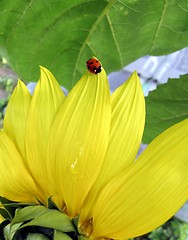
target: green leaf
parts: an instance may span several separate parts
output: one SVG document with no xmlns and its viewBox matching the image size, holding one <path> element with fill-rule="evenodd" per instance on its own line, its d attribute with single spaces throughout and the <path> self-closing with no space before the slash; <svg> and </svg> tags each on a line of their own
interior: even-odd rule
<svg viewBox="0 0 188 240">
<path fill-rule="evenodd" d="M 161 85 L 154 91 L 150 92 L 149 96 L 146 99 L 146 123 L 143 140 L 144 143 L 149 143 L 158 135 L 166 129 L 171 126 L 183 120 L 188 117 L 188 75 L 184 75 L 177 79 L 170 79 L 168 83 Z"/>
<path fill-rule="evenodd" d="M 142 0 L 123 0 L 119 1 L 111 0 L 100 0 L 90 1 L 86 0 L 56 1 L 47 0 L 43 1 L 23 1 L 17 0 L 13 1 L 1 0 L 0 5 L 1 20 L 0 23 L 0 44 L 2 53 L 7 59 L 22 80 L 27 81 L 37 81 L 39 77 L 39 70 L 38 65 L 42 65 L 50 69 L 62 85 L 70 89 L 85 71 L 85 61 L 94 55 L 101 60 L 107 72 L 119 69 L 134 60 L 144 55 L 152 54 L 157 55 L 166 54 L 187 46 L 188 32 L 188 8 L 187 1 L 183 0 L 156 1 L 144 0 L 144 4 Z"/>
</svg>

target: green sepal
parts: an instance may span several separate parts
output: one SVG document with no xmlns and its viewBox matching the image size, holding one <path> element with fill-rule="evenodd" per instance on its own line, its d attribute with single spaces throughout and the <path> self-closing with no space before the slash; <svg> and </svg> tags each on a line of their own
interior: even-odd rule
<svg viewBox="0 0 188 240">
<path fill-rule="evenodd" d="M 52 196 L 48 198 L 48 209 L 54 209 L 59 210 L 57 206 L 52 200 Z"/>
<path fill-rule="evenodd" d="M 77 218 L 72 219 L 72 221 L 74 225 L 76 228 L 77 229 L 78 229 L 78 225 L 79 217 L 75 217 Z"/>
<path fill-rule="evenodd" d="M 12 218 L 12 217 L 7 210 L 8 209 L 2 208 L 0 208 L 0 214 L 4 219 L 8 219 L 11 220 Z"/>
<path fill-rule="evenodd" d="M 74 232 L 75 230 L 74 226 L 72 222 L 67 215 L 57 210 L 51 210 L 39 205 L 40 206 L 28 206 L 24 208 L 16 210 L 14 219 L 12 221 L 11 225 L 22 222 L 30 221 L 27 223 L 22 225 L 21 228 L 27 227 L 30 226 L 39 226 L 43 227 L 50 228 L 64 232 Z"/>
<path fill-rule="evenodd" d="M 4 197 L 0 196 L 0 201 L 3 205 L 6 204 L 11 204 L 16 202 L 12 201 L 11 201 L 7 199 Z"/>
<path fill-rule="evenodd" d="M 68 240 L 77 238 L 78 233 L 75 222 L 70 219 L 67 215 L 63 213 L 59 210 L 56 210 L 56 207 L 50 197 L 48 200 L 48 204 L 51 209 L 49 209 L 44 206 L 39 205 L 29 206 L 24 204 L 13 202 L 3 198 L 0 199 L 4 200 L 2 202 L 3 208 L 0 209 L 0 213 L 6 220 L 0 224 L 0 239 L 12 240 L 16 240 L 18 239 L 22 240 L 29 239 L 50 239 L 53 235 L 55 240 L 62 239 Z M 11 213 L 10 215 L 9 210 Z"/>
<path fill-rule="evenodd" d="M 11 225 L 11 224 L 6 225 L 3 232 L 4 234 L 4 238 L 8 240 L 12 240 L 16 239 L 16 235 L 20 234 L 19 233 L 19 228 L 22 223 L 17 223 L 19 224 L 16 224 L 12 226 Z"/>
<path fill-rule="evenodd" d="M 45 207 L 40 205 L 36 206 L 28 206 L 20 209 L 16 209 L 15 215 L 12 221 L 11 225 L 22 222 L 28 221 L 38 217 L 43 214 L 47 212 L 49 210 Z"/>
<path fill-rule="evenodd" d="M 42 234 L 32 233 L 34 234 L 29 234 L 27 238 L 27 240 L 48 240 L 50 239 L 46 236 Z"/>
<path fill-rule="evenodd" d="M 2 221 L 0 224 L 0 239 L 4 239 L 4 230 L 6 226 L 10 223 L 10 221 L 6 219 L 7 220 Z"/>
<path fill-rule="evenodd" d="M 58 230 L 62 232 L 75 232 L 76 230 L 72 222 L 67 215 L 57 210 L 51 210 L 46 208 L 46 211 L 41 214 L 29 222 L 25 224 L 23 224 L 21 228 L 27 227 L 30 226 L 39 226 L 47 228 L 52 228 L 50 229 Z M 20 211 L 23 216 L 22 211 L 24 211 L 26 209 L 24 208 L 20 210 Z M 33 209 L 31 209 L 31 212 L 33 212 Z M 29 211 L 28 210 L 27 213 L 28 215 L 29 213 Z M 29 218 L 29 215 L 28 216 L 27 218 Z M 13 220 L 14 222 L 14 219 Z"/>
<path fill-rule="evenodd" d="M 8 214 L 8 215 L 7 217 L 11 219 L 14 217 L 15 212 L 16 208 L 14 204 L 16 204 L 16 203 L 9 200 L 5 198 L 0 196 L 0 201 L 3 206 L 4 207 Z"/>
<path fill-rule="evenodd" d="M 52 240 L 63 240 L 61 239 L 66 240 L 71 240 L 73 239 L 66 234 L 56 230 L 55 232 L 54 230 L 54 239 Z"/>
<path fill-rule="evenodd" d="M 1 196 L 0 197 L 0 201 L 4 208 L 7 212 L 8 216 L 7 217 L 11 219 L 13 219 L 15 215 L 15 212 L 17 208 L 22 208 L 29 205 L 31 206 L 32 204 L 32 206 L 35 204 L 29 203 L 22 203 L 11 201 Z M 0 213 L 3 217 L 4 217 L 3 214 Z"/>
<path fill-rule="evenodd" d="M 89 239 L 83 236 L 84 235 L 79 235 L 78 238 L 78 240 L 87 240 Z"/>
<path fill-rule="evenodd" d="M 36 200 L 38 201 L 38 205 L 40 205 L 44 206 L 44 203 L 42 202 L 35 196 Z"/>
</svg>

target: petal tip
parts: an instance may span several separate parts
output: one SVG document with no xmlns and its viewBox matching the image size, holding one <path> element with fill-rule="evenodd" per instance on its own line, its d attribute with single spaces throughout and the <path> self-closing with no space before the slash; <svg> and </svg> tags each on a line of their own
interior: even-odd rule
<svg viewBox="0 0 188 240">
<path fill-rule="evenodd" d="M 43 71 L 45 74 L 45 72 L 49 72 L 50 71 L 46 68 L 40 65 L 39 66 L 41 75 Z"/>
</svg>

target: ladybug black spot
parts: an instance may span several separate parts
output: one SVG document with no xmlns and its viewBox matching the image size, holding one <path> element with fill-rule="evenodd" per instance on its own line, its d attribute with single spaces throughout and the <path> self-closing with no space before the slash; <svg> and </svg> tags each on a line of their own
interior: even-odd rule
<svg viewBox="0 0 188 240">
<path fill-rule="evenodd" d="M 96 74 L 101 72 L 102 68 L 101 66 L 99 67 L 95 70 L 95 72 Z"/>
</svg>

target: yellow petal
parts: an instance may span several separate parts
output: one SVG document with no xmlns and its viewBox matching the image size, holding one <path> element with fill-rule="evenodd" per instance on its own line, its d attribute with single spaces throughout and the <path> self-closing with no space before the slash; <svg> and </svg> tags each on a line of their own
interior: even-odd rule
<svg viewBox="0 0 188 240">
<path fill-rule="evenodd" d="M 105 157 L 105 161 L 101 173 L 101 183 L 105 184 L 113 177 L 119 172 L 131 165 L 134 161 L 139 149 L 143 133 L 145 120 L 145 102 L 141 84 L 139 78 L 135 71 L 129 79 L 129 80 L 115 91 L 112 96 L 112 117 L 109 143 L 107 153 Z"/>
<path fill-rule="evenodd" d="M 4 219 L 2 215 L 0 215 L 0 223 L 3 222 Z"/>
<path fill-rule="evenodd" d="M 110 93 L 105 71 L 103 69 L 102 72 L 98 74 L 94 74 L 87 72 L 76 85 L 72 90 L 66 99 L 55 120 L 50 138 L 51 138 L 50 146 L 48 146 L 51 166 L 49 164 L 49 175 L 52 176 L 52 182 L 55 178 L 55 186 L 57 186 L 59 198 L 64 200 L 66 204 L 68 214 L 73 217 L 79 213 L 82 202 L 97 177 L 102 165 L 108 142 L 110 123 L 111 110 L 110 103 Z"/>
<path fill-rule="evenodd" d="M 9 101 L 8 105 L 6 109 L 6 112 L 4 120 L 4 125 L 3 123 L 4 130 L 14 143 L 18 149 L 19 152 L 23 158 L 24 160 L 25 158 L 25 131 L 27 116 L 31 98 L 31 96 L 27 88 L 24 83 L 19 80 L 18 81 L 17 85 Z"/>
<path fill-rule="evenodd" d="M 138 152 L 140 145 L 143 133 L 145 121 L 145 102 L 141 84 L 138 76 L 135 71 L 130 77 L 127 82 L 120 87 L 113 93 L 112 98 L 112 118 L 109 145 L 105 163 L 108 168 L 107 173 L 113 168 L 114 175 L 119 171 L 133 163 Z"/>
<path fill-rule="evenodd" d="M 95 203 L 98 193 L 106 184 L 108 182 L 121 171 L 127 167 L 134 162 L 137 153 L 140 146 L 141 141 L 144 127 L 145 117 L 145 103 L 141 83 L 135 71 L 127 82 L 126 82 L 113 93 L 112 98 L 112 117 L 109 143 L 105 160 L 100 173 L 98 177 L 87 198 L 87 200 L 84 204 L 80 218 L 80 222 L 87 217 L 89 218 L 93 214 L 90 212 L 92 209 L 92 204 Z"/>
<path fill-rule="evenodd" d="M 56 115 L 65 97 L 59 85 L 52 74 L 48 70 L 41 66 L 41 76 L 39 81 L 37 84 L 33 94 L 28 114 L 26 129 L 26 147 L 27 159 L 30 171 L 32 175 L 35 179 L 41 186 L 44 191 L 48 192 L 48 177 L 46 173 L 46 165 L 48 164 L 46 155 L 46 151 L 49 134 L 50 129 Z"/>
<path fill-rule="evenodd" d="M 1 130 L 0 133 L 0 167 L 0 196 L 2 196 L 10 200 L 21 202 L 37 202 L 35 197 L 36 189 L 35 185 L 32 178 L 31 177 L 23 164 L 23 162 L 16 148 L 12 142 L 8 137 L 5 132 Z"/>
<path fill-rule="evenodd" d="M 185 120 L 168 129 L 154 140 L 138 159 L 135 164 L 112 180 L 106 187 L 100 195 L 95 205 L 93 217 L 93 230 L 92 237 L 96 238 L 103 237 L 115 239 L 129 238 L 141 235 L 151 231 L 166 221 L 175 214 L 178 209 L 182 206 L 187 199 L 188 191 L 188 153 L 187 149 L 188 143 L 188 120 Z"/>
</svg>

